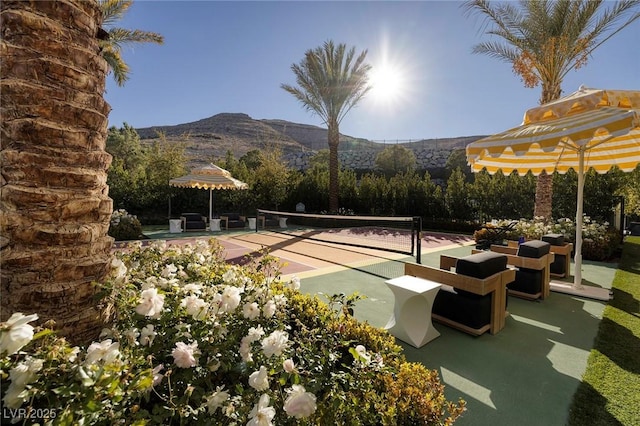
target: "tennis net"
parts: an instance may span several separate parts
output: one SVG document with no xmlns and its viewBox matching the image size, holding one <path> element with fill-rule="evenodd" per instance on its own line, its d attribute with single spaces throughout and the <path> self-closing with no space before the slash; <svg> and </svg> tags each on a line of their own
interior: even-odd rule
<svg viewBox="0 0 640 426">
<path fill-rule="evenodd" d="M 332 215 L 297 213 L 258 209 L 257 214 L 256 231 L 265 230 L 287 234 L 295 237 L 337 244 L 388 251 L 415 256 L 418 263 L 420 263 L 420 251 L 421 217 L 415 217 Z"/>
</svg>

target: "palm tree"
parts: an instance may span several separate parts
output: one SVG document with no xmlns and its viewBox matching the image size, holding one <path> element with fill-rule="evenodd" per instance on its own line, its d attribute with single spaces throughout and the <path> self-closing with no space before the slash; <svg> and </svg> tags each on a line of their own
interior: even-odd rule
<svg viewBox="0 0 640 426">
<path fill-rule="evenodd" d="M 540 104 L 558 99 L 562 93 L 562 81 L 569 71 L 585 66 L 594 50 L 640 17 L 636 7 L 640 4 L 639 0 L 627 0 L 612 2 L 601 0 L 522 0 L 517 4 L 509 2 L 493 3 L 486 0 L 470 0 L 464 5 L 468 12 L 476 12 L 486 18 L 486 23 L 493 25 L 486 33 L 502 40 L 479 43 L 474 47 L 473 52 L 487 55 L 512 64 L 514 73 L 521 77 L 525 87 L 532 88 L 541 83 L 542 89 Z M 543 173 L 537 179 L 534 215 L 550 219 L 552 215 L 552 176 Z"/>
<path fill-rule="evenodd" d="M 133 3 L 133 0 L 98 0 L 103 17 L 103 26 L 107 28 L 106 35 L 100 42 L 101 54 L 106 61 L 113 74 L 115 81 L 119 86 L 123 86 L 125 82 L 128 78 L 129 68 L 122 58 L 121 54 L 121 50 L 124 45 L 132 43 L 153 43 L 162 44 L 164 40 L 162 35 L 152 32 L 137 30 L 132 30 L 116 27 L 111 27 L 114 23 L 122 19 L 124 15 Z"/>
<path fill-rule="evenodd" d="M 103 279 L 110 267 L 113 238 L 107 236 L 112 209 L 106 182 L 111 157 L 105 150 L 109 106 L 103 97 L 108 66 L 99 53 L 99 29 L 102 18 L 97 2 L 82 0 L 59 0 L 54 1 L 2 1 L 0 8 L 2 31 L 1 49 L 3 58 L 0 98 L 2 109 L 0 132 L 2 136 L 2 176 L 0 237 L 0 314 L 3 321 L 14 312 L 37 313 L 42 321 L 53 319 L 61 333 L 79 341 L 95 337 L 103 326 L 99 317 L 94 281 Z"/>
<path fill-rule="evenodd" d="M 339 206 L 338 194 L 339 190 L 338 174 L 339 170 L 338 155 L 338 146 L 340 141 L 339 124 L 345 116 L 364 96 L 369 90 L 368 73 L 372 66 L 365 63 L 366 49 L 355 58 L 355 47 L 348 50 L 345 44 L 334 45 L 333 41 L 327 41 L 320 47 L 306 52 L 303 60 L 298 64 L 293 64 L 291 68 L 295 75 L 299 88 L 282 83 L 281 87 L 300 101 L 307 110 L 318 115 L 328 127 L 329 163 L 329 210 L 337 213 Z"/>
</svg>

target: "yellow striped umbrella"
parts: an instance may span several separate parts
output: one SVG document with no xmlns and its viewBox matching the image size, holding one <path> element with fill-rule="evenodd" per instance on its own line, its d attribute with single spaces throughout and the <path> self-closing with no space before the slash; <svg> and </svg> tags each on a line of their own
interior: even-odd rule
<svg viewBox="0 0 640 426">
<path fill-rule="evenodd" d="M 169 185 L 177 187 L 204 189 L 209 189 L 210 193 L 209 212 L 209 219 L 212 220 L 213 204 L 213 198 L 212 191 L 215 189 L 247 189 L 249 185 L 232 177 L 230 172 L 213 164 L 201 168 L 192 169 L 190 174 L 169 180 Z"/>
<path fill-rule="evenodd" d="M 626 172 L 634 170 L 640 162 L 640 91 L 604 90 L 581 87 L 577 92 L 554 101 L 531 109 L 526 112 L 522 125 L 469 144 L 466 149 L 467 160 L 473 171 L 478 172 L 484 169 L 492 175 L 499 170 L 506 174 L 516 171 L 522 176 L 530 171 L 537 176 L 543 171 L 565 173 L 572 168 L 578 173 L 578 198 L 577 203 L 574 288 L 581 288 L 583 203 L 584 171 L 593 168 L 599 173 L 605 173 L 615 166 Z"/>
</svg>

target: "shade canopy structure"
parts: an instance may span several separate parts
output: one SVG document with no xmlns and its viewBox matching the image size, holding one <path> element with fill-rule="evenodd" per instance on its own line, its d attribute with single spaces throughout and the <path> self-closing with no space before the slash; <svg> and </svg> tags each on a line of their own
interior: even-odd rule
<svg viewBox="0 0 640 426">
<path fill-rule="evenodd" d="M 204 189 L 208 189 L 210 193 L 209 208 L 209 219 L 211 220 L 213 216 L 213 190 L 226 189 L 233 190 L 248 189 L 248 185 L 241 181 L 232 177 L 230 172 L 213 164 L 210 164 L 204 167 L 192 169 L 190 174 L 169 180 L 169 185 L 176 187 Z"/>
<path fill-rule="evenodd" d="M 582 289 L 582 240 L 584 172 L 590 168 L 601 174 L 616 166 L 627 173 L 633 170 L 640 164 L 640 90 L 617 90 L 593 89 L 582 86 L 578 91 L 552 102 L 535 107 L 525 112 L 523 123 L 519 126 L 469 144 L 466 148 L 467 160 L 473 172 L 484 170 L 493 175 L 500 169 L 505 175 L 515 171 L 522 176 L 531 171 L 536 176 L 543 172 L 552 173 L 556 171 L 562 174 L 573 168 L 578 176 L 578 188 L 576 220 L 575 267 L 573 289 Z"/>
</svg>

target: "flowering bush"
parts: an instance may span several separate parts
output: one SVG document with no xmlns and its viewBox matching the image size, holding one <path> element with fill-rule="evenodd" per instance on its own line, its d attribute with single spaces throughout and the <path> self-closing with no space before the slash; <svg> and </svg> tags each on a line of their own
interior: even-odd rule
<svg viewBox="0 0 640 426">
<path fill-rule="evenodd" d="M 112 213 L 108 235 L 112 236 L 116 241 L 137 240 L 142 236 L 142 226 L 136 216 L 129 214 L 125 209 L 119 209 Z"/>
<path fill-rule="evenodd" d="M 582 254 L 584 259 L 601 261 L 609 258 L 620 243 L 620 234 L 614 229 L 610 228 L 608 222 L 598 223 L 591 220 L 589 216 L 584 216 L 582 232 L 583 238 Z M 542 218 L 537 217 L 532 220 L 520 219 L 511 230 L 506 233 L 506 238 L 510 240 L 518 240 L 522 235 L 528 240 L 539 239 L 546 234 L 563 234 L 566 242 L 575 242 L 576 225 L 573 220 L 566 218 L 559 219 L 553 222 L 547 222 Z M 487 227 L 496 227 L 507 226 L 513 220 L 502 220 L 492 224 L 487 224 Z M 473 234 L 476 242 L 482 241 L 484 235 L 481 230 Z"/>
<path fill-rule="evenodd" d="M 180 247 L 158 243 L 143 249 L 140 243 L 133 243 L 114 260 L 112 274 L 105 286 L 105 310 L 111 313 L 113 325 L 85 349 L 71 346 L 46 328 L 36 332 L 30 324 L 37 316 L 16 314 L 0 327 L 0 368 L 3 402 L 19 418 L 43 407 L 57 407 L 43 419 L 52 424 L 195 424 L 202 425 L 343 424 L 396 425 L 400 424 L 451 425 L 464 410 L 464 402 L 447 402 L 437 373 L 417 364 L 408 364 L 389 333 L 357 321 L 349 314 L 349 306 L 357 297 L 333 297 L 331 306 L 299 292 L 299 279 L 282 282 L 279 271 L 268 254 L 244 267 L 224 263 L 219 245 L 213 241 Z"/>
</svg>

